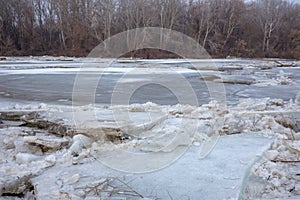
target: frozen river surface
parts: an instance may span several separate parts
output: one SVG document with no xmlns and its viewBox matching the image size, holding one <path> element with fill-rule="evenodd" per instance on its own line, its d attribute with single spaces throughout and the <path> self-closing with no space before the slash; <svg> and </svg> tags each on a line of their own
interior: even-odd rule
<svg viewBox="0 0 300 200">
<path fill-rule="evenodd" d="M 65 104 L 70 105 L 72 101 L 72 96 L 74 89 L 74 84 L 77 74 L 81 72 L 81 68 L 87 68 L 88 78 L 90 82 L 98 83 L 96 92 L 94 93 L 96 103 L 101 104 L 110 104 L 112 93 L 126 93 L 128 88 L 137 84 L 143 85 L 133 92 L 129 103 L 141 103 L 152 102 L 164 105 L 182 103 L 186 102 L 178 102 L 178 99 L 184 98 L 185 92 L 175 94 L 166 87 L 160 85 L 158 80 L 168 80 L 176 88 L 180 91 L 182 85 L 182 81 L 178 80 L 178 76 L 182 76 L 184 80 L 188 81 L 196 95 L 200 104 L 207 103 L 211 100 L 209 92 L 207 88 L 207 84 L 224 82 L 228 104 L 236 104 L 240 98 L 260 98 L 267 97 L 288 100 L 295 97 L 300 88 L 300 67 L 299 62 L 293 61 L 280 61 L 286 63 L 294 63 L 294 67 L 279 67 L 277 63 L 272 60 L 243 60 L 239 59 L 200 60 L 131 60 L 119 59 L 111 63 L 112 60 L 106 59 L 97 59 L 99 60 L 85 59 L 41 57 L 39 58 L 10 58 L 0 62 L 0 98 L 5 98 L 19 100 L 35 101 L 56 104 Z M 118 91 L 116 86 L 122 84 L 126 88 L 122 91 Z M 85 94 L 83 90 L 82 96 L 91 94 Z M 216 71 L 215 65 L 219 69 Z"/>
<path fill-rule="evenodd" d="M 20 58 L 8 58 L 0 62 L 0 199 L 7 199 L 96 199 L 169 199 L 299 199 L 300 191 L 299 176 L 300 128 L 300 65 L 299 61 L 269 59 L 259 60 L 236 59 L 200 60 L 140 60 L 120 59 L 116 60 L 104 59 L 36 57 L 24 57 Z M 211 100 L 223 100 L 225 95 L 228 107 L 222 107 L 221 102 Z M 79 106 L 71 107 L 74 97 L 78 100 Z M 95 107 L 87 105 L 93 101 L 100 105 Z M 192 106 L 182 104 L 198 104 Z M 106 104 L 118 104 L 112 106 Z"/>
</svg>

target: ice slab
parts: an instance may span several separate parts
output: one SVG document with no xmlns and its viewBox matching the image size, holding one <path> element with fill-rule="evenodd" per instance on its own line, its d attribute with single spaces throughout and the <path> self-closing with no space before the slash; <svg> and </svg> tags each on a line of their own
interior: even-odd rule
<svg viewBox="0 0 300 200">
<path fill-rule="evenodd" d="M 62 192 L 67 192 L 71 195 L 77 195 L 83 192 L 77 189 L 82 187 L 85 183 L 103 179 L 109 177 L 116 177 L 130 185 L 131 189 L 133 189 L 143 196 L 152 199 L 233 199 L 237 199 L 241 195 L 251 167 L 261 156 L 266 149 L 268 149 L 273 139 L 254 134 L 242 134 L 238 135 L 222 136 L 212 152 L 204 159 L 199 159 L 199 147 L 193 146 L 179 159 L 176 162 L 165 168 L 151 173 L 137 174 L 130 174 L 113 170 L 98 161 L 92 161 L 88 163 L 80 165 L 57 165 L 41 175 L 33 179 L 33 183 L 38 189 L 37 199 L 47 199 L 54 194 L 62 194 Z M 79 174 L 79 178 L 76 182 L 68 185 L 68 181 L 63 178 L 66 174 L 69 178 Z M 111 197 L 125 197 L 120 194 L 116 194 Z M 140 199 L 140 197 L 126 198 L 129 199 Z M 136 163 L 140 166 L 144 163 Z M 100 190 L 99 196 L 102 195 Z"/>
</svg>

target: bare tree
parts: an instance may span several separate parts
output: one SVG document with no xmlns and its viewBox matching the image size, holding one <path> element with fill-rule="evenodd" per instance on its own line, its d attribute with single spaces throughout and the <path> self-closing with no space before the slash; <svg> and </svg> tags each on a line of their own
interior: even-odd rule
<svg viewBox="0 0 300 200">
<path fill-rule="evenodd" d="M 281 9 L 282 11 L 283 1 L 281 0 L 258 0 L 256 10 L 257 17 L 257 21 L 263 33 L 262 48 L 263 51 L 268 53 L 270 49 L 270 42 L 273 32 L 278 29 L 282 22 L 282 14 Z"/>
<path fill-rule="evenodd" d="M 218 0 L 197 0 L 194 4 L 193 9 L 192 7 L 193 15 L 193 20 L 196 26 L 196 40 L 200 43 L 205 47 L 209 38 L 210 33 L 213 31 L 216 25 L 217 19 L 215 15 L 216 15 L 216 11 L 217 7 L 216 6 L 218 2 Z"/>
<path fill-rule="evenodd" d="M 219 19 L 221 20 L 221 34 L 223 35 L 224 39 L 220 40 L 224 42 L 222 42 L 221 53 L 224 53 L 225 47 L 229 41 L 229 40 L 233 34 L 235 29 L 237 29 L 240 23 L 240 20 L 243 9 L 244 3 L 242 0 L 223 0 L 221 8 L 223 12 L 222 13 Z"/>
<path fill-rule="evenodd" d="M 300 9 L 300 5 L 281 0 L 165 0 L 0 0 L 0 53 L 4 55 L 24 55 L 35 54 L 74 55 L 85 56 L 94 46 L 117 33 L 139 27 L 155 26 L 182 32 L 189 35 L 202 45 L 214 56 L 236 55 L 243 56 L 277 56 L 289 58 L 299 58 Z M 163 48 L 168 41 L 168 35 L 170 31 L 159 40 Z M 127 43 L 131 44 L 133 39 L 128 36 Z M 158 50 L 156 53 L 163 53 Z M 150 53 L 145 51 L 144 54 Z"/>
</svg>

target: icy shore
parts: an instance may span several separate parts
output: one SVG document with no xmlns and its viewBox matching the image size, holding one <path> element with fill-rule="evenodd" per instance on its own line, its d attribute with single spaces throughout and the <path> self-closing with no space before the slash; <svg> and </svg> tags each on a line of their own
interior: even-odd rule
<svg viewBox="0 0 300 200">
<path fill-rule="evenodd" d="M 38 57 L 7 58 L 0 62 L 0 78 L 0 199 L 200 199 L 299 199 L 300 191 L 299 181 L 300 137 L 300 126 L 299 61 L 271 59 L 256 60 L 240 59 L 211 60 L 218 68 L 212 67 L 207 60 L 181 60 L 177 59 L 161 60 L 119 59 L 111 63 L 113 59 L 99 59 L 55 57 Z M 114 90 L 116 83 L 131 86 L 155 81 L 157 77 L 164 78 L 176 88 L 180 88 L 183 83 L 172 76 L 174 73 L 185 78 L 193 87 L 201 106 L 185 105 L 175 105 L 177 101 L 172 94 L 162 88 L 152 87 L 139 91 L 133 96 L 129 106 L 116 105 L 110 106 L 112 93 L 125 92 Z M 99 73 L 104 75 L 95 96 L 96 106 L 71 107 L 75 76 L 83 64 L 87 64 L 87 79 L 92 80 L 99 80 Z M 206 83 L 213 84 L 225 84 L 228 107 L 221 106 L 211 99 Z M 177 97 L 186 97 L 186 93 L 181 89 Z M 150 101 L 158 103 L 133 104 Z M 48 104 L 40 104 L 35 102 L 45 102 Z"/>
<path fill-rule="evenodd" d="M 182 105 L 168 106 L 161 106 L 151 103 L 126 106 L 98 107 L 89 106 L 72 108 L 67 106 L 35 105 L 19 105 L 3 107 L 0 111 L 0 161 L 0 195 L 5 199 L 98 199 L 148 199 L 167 198 L 196 199 L 202 197 L 224 199 L 290 198 L 297 199 L 300 194 L 299 177 L 300 135 L 299 125 L 300 111 L 299 102 L 295 101 L 285 102 L 279 99 L 245 99 L 237 105 L 226 108 L 220 108 L 216 101 L 199 107 Z M 206 157 L 200 159 L 202 145 L 209 143 L 215 135 L 220 136 L 211 147 Z M 142 157 L 142 163 L 125 156 L 133 154 L 151 155 Z M 158 159 L 154 166 L 150 161 L 153 155 Z M 74 113 L 81 119 L 74 122 Z M 217 118 L 222 118 L 224 123 L 217 123 Z M 91 110 L 95 115 L 90 117 Z"/>
</svg>

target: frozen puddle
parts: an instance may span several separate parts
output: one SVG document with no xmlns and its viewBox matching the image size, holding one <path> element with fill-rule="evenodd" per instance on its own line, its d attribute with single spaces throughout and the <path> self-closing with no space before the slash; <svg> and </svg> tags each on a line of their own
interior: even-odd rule
<svg viewBox="0 0 300 200">
<path fill-rule="evenodd" d="M 92 183 L 96 184 L 98 180 L 101 186 L 101 179 L 104 183 L 107 178 L 112 177 L 117 178 L 129 184 L 132 189 L 127 188 L 127 190 L 133 190 L 141 194 L 144 198 L 157 199 L 223 199 L 238 198 L 243 190 L 244 183 L 251 167 L 261 156 L 264 151 L 271 146 L 272 139 L 257 135 L 249 135 L 243 134 L 241 135 L 222 136 L 214 149 L 209 156 L 201 160 L 198 158 L 199 148 L 194 146 L 190 148 L 183 156 L 170 166 L 152 173 L 138 174 L 131 174 L 119 172 L 105 166 L 98 161 L 93 161 L 89 163 L 81 165 L 59 166 L 50 169 L 41 176 L 37 177 L 33 181 L 39 191 L 38 196 L 39 199 L 46 199 L 49 197 L 58 198 L 61 191 L 67 190 L 75 195 L 83 192 L 79 189 L 75 189 Z M 65 176 L 67 181 L 77 174 L 79 176 L 76 182 L 66 182 L 61 178 Z M 129 197 L 128 199 L 139 199 L 139 197 L 134 197 L 135 193 L 131 191 L 131 195 L 123 194 L 124 198 Z M 108 193 L 99 191 L 99 197 L 107 197 Z M 127 187 L 119 183 L 114 183 L 122 186 L 119 187 Z M 116 195 L 122 196 L 122 193 Z"/>
</svg>

